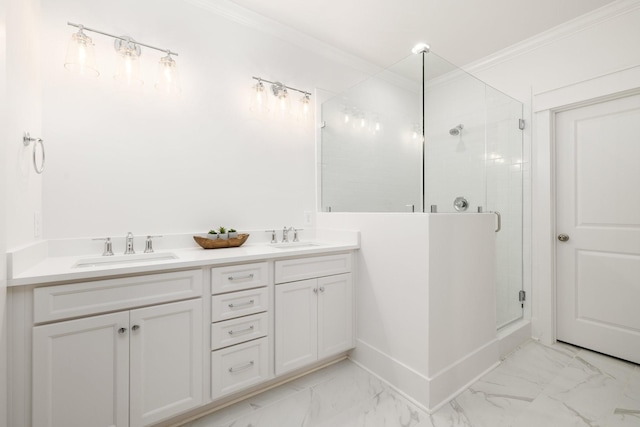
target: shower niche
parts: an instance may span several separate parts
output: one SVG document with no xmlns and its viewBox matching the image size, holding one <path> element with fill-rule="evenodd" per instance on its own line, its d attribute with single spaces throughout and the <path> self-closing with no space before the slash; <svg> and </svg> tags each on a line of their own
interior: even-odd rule
<svg viewBox="0 0 640 427">
<path fill-rule="evenodd" d="M 496 326 L 500 328 L 522 318 L 523 310 L 518 300 L 523 281 L 523 173 L 528 166 L 523 162 L 523 104 L 488 85 L 430 51 L 411 56 L 322 103 L 321 107 L 320 180 L 319 203 L 323 212 L 455 213 L 462 214 L 497 211 L 501 214 L 502 228 L 496 237 L 496 272 L 497 306 Z"/>
</svg>

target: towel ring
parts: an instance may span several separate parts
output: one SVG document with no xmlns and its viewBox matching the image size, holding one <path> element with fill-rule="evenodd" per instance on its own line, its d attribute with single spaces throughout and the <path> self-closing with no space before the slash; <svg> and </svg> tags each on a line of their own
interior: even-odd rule
<svg viewBox="0 0 640 427">
<path fill-rule="evenodd" d="M 25 146 L 29 146 L 31 142 L 34 142 L 32 156 L 33 165 L 36 173 L 41 174 L 43 173 L 45 162 L 45 150 L 44 143 L 43 139 L 39 138 L 34 138 L 30 136 L 29 132 L 25 132 L 23 136 L 23 143 Z M 42 157 L 41 163 L 39 168 L 38 166 L 37 157 L 36 153 L 38 144 L 41 146 Z"/>
</svg>

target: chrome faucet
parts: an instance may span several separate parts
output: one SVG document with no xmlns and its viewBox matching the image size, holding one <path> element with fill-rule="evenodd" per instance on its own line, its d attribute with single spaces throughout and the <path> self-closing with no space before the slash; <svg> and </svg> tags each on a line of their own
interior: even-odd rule
<svg viewBox="0 0 640 427">
<path fill-rule="evenodd" d="M 133 232 L 128 232 L 126 238 L 126 243 L 125 247 L 126 247 L 124 254 L 135 254 L 134 245 L 134 237 L 132 233 Z"/>
<path fill-rule="evenodd" d="M 287 228 L 285 225 L 283 229 L 283 234 L 282 243 L 286 243 L 289 242 L 288 236 L 288 232 L 292 230 L 294 228 L 292 227 Z"/>
</svg>

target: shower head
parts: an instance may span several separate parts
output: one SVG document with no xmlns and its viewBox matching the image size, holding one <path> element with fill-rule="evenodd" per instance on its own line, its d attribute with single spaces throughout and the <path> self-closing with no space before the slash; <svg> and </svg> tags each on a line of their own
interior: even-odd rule
<svg viewBox="0 0 640 427">
<path fill-rule="evenodd" d="M 464 128 L 463 124 L 460 124 L 455 127 L 449 130 L 450 135 L 455 136 L 459 135 L 463 128 Z"/>
</svg>

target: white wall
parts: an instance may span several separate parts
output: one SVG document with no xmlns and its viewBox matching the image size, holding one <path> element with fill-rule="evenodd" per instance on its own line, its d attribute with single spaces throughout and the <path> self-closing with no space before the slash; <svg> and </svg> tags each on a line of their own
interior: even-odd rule
<svg viewBox="0 0 640 427">
<path fill-rule="evenodd" d="M 7 14 L 7 98 L 10 107 L 7 111 L 7 125 L 6 129 L 7 139 L 6 152 L 3 160 L 7 183 L 6 203 L 7 227 L 7 247 L 11 248 L 32 242 L 37 238 L 34 234 L 34 214 L 42 212 L 42 177 L 36 174 L 32 165 L 32 146 L 26 147 L 22 144 L 22 132 L 29 131 L 33 137 L 41 137 L 40 67 L 39 32 L 39 0 L 11 1 L 6 2 Z"/>
<path fill-rule="evenodd" d="M 4 173 L 0 173 L 0 208 L 0 243 L 0 427 L 6 427 L 8 421 L 7 416 L 8 412 L 7 365 L 8 348 L 7 343 L 7 311 L 6 306 L 7 286 L 6 251 L 6 212 L 4 208 L 6 204 L 6 177 Z M 6 9 L 5 2 L 0 2 L 0 99 L 6 99 Z M 1 102 L 0 107 L 0 159 L 4 159 L 8 137 L 6 130 L 6 102 Z"/>
<path fill-rule="evenodd" d="M 313 124 L 302 125 L 292 120 L 286 122 L 255 117 L 249 110 L 249 88 L 254 82 L 250 76 L 258 76 L 310 91 L 316 86 L 338 92 L 362 79 L 363 73 L 271 35 L 238 24 L 184 0 L 154 1 L 42 0 L 43 133 L 48 141 L 47 162 L 43 193 L 44 236 L 50 238 L 135 234 L 195 232 L 222 225 L 238 228 L 281 228 L 284 224 L 303 226 L 303 212 L 315 210 L 315 153 Z M 113 39 L 91 33 L 102 74 L 97 80 L 80 80 L 62 68 L 67 44 L 74 29 L 66 25 L 67 20 L 112 33 L 129 35 L 141 41 L 177 51 L 183 91 L 179 97 L 165 98 L 154 92 L 155 66 L 162 53 L 143 48 L 143 75 L 147 82 L 137 90 L 121 90 L 113 83 Z"/>
<path fill-rule="evenodd" d="M 38 28 L 37 19 L 39 2 L 35 0 L 10 0 L 0 4 L 0 98 L 3 100 L 0 107 L 0 159 L 3 163 L 0 175 L 0 257 L 0 427 L 8 425 L 6 417 L 10 408 L 8 403 L 7 378 L 8 373 L 6 369 L 8 348 L 7 341 L 7 286 L 6 251 L 7 247 L 28 243 L 34 240 L 33 227 L 33 213 L 41 211 L 41 181 L 32 168 L 30 147 L 26 148 L 22 143 L 22 133 L 29 130 L 36 137 L 40 132 L 40 100 L 38 45 Z"/>
</svg>

